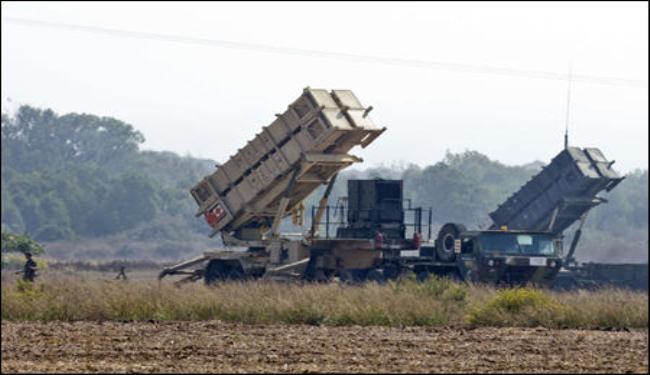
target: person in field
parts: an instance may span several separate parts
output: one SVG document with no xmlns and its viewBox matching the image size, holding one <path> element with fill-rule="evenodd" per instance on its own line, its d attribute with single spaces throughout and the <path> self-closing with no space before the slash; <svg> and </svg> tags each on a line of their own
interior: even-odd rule
<svg viewBox="0 0 650 375">
<path fill-rule="evenodd" d="M 118 275 L 116 276 L 115 280 L 120 280 L 118 279 L 127 280 L 127 277 L 125 273 L 125 267 L 123 264 L 121 267 L 120 265 L 120 270 Z"/>
<path fill-rule="evenodd" d="M 37 272 L 37 266 L 36 262 L 32 259 L 32 254 L 29 252 L 25 252 L 26 262 L 23 268 L 23 277 L 22 277 L 24 281 L 33 282 L 34 282 L 35 278 L 37 275 L 36 270 Z"/>
</svg>

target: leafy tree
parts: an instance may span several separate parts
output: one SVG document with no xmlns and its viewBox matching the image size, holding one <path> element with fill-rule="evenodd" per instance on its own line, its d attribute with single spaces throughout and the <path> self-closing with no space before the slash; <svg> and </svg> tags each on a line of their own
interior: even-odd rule
<svg viewBox="0 0 650 375">
<path fill-rule="evenodd" d="M 18 235 L 13 233 L 7 232 L 3 230 L 1 233 L 2 253 L 15 252 L 23 252 L 21 253 L 29 252 L 34 255 L 38 255 L 44 253 L 44 249 L 42 245 L 32 239 L 27 235 Z"/>
</svg>

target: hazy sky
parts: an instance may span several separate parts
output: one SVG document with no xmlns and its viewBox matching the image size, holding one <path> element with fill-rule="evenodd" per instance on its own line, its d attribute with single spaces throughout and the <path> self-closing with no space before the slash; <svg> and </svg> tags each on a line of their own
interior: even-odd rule
<svg viewBox="0 0 650 375">
<path fill-rule="evenodd" d="M 385 64 L 375 60 L 359 61 L 256 50 L 225 48 L 206 43 L 172 42 L 40 26 L 13 21 L 6 17 L 120 30 L 372 56 L 567 74 L 571 62 L 575 75 L 628 78 L 641 85 L 609 85 L 577 80 L 573 83 L 569 141 L 574 145 L 599 147 L 621 172 L 648 167 L 648 3 L 365 3 L 2 3 L 2 106 L 5 113 L 18 103 L 51 108 L 59 113 L 82 112 L 119 118 L 145 133 L 145 149 L 166 150 L 224 161 L 299 96 L 303 87 L 352 89 L 364 104 L 373 106 L 372 119 L 389 130 L 365 150 L 356 149 L 351 152 L 365 159 L 364 166 L 399 163 L 433 164 L 443 158 L 446 151 L 476 150 L 507 164 L 521 164 L 536 160 L 549 161 L 562 147 L 567 97 L 567 81 L 423 67 Z"/>
</svg>

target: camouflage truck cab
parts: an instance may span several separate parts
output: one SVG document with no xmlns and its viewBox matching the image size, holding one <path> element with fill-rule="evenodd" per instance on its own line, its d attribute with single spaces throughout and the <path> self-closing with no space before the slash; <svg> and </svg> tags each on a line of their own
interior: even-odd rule
<svg viewBox="0 0 650 375">
<path fill-rule="evenodd" d="M 461 224 L 447 223 L 441 229 L 434 246 L 422 246 L 420 260 L 413 265 L 419 279 L 425 278 L 430 274 L 446 275 L 466 281 L 513 285 L 528 284 L 549 285 L 562 265 L 562 243 L 560 239 L 547 232 L 512 230 L 498 230 L 468 231 Z M 446 253 L 444 257 L 439 256 Z"/>
<path fill-rule="evenodd" d="M 464 278 L 474 281 L 480 280 L 497 284 L 504 283 L 508 285 L 530 283 L 542 285 L 549 285 L 559 270 L 562 264 L 561 251 L 561 241 L 555 238 L 552 234 L 544 232 L 512 231 L 478 231 L 474 232 L 466 232 L 461 238 L 462 243 L 458 261 L 459 270 L 464 273 Z"/>
</svg>

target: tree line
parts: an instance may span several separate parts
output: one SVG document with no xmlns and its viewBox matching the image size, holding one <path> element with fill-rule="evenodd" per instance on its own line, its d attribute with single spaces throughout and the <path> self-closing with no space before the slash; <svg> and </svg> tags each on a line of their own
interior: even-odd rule
<svg viewBox="0 0 650 375">
<path fill-rule="evenodd" d="M 9 230 L 20 233 L 28 233 L 38 241 L 50 241 L 83 237 L 100 237 L 131 230 L 135 236 L 157 238 L 182 238 L 186 231 L 200 231 L 202 227 L 193 219 L 194 208 L 187 191 L 190 186 L 209 171 L 213 165 L 212 161 L 179 156 L 169 152 L 140 151 L 139 147 L 144 141 L 144 136 L 130 125 L 114 118 L 72 113 L 60 116 L 51 110 L 22 106 L 14 116 L 2 115 L 2 191 L 2 225 Z"/>
<path fill-rule="evenodd" d="M 214 171 L 215 161 L 165 152 L 139 150 L 145 136 L 131 125 L 115 118 L 73 113 L 59 115 L 50 109 L 21 106 L 14 116 L 2 114 L 2 207 L 2 228 L 15 233 L 26 233 L 39 241 L 73 240 L 80 238 L 99 238 L 124 233 L 135 240 L 181 240 L 193 234 L 208 235 L 209 229 L 202 219 L 195 218 L 196 206 L 188 190 L 204 176 Z M 507 166 L 475 151 L 448 153 L 444 159 L 424 167 L 413 165 L 344 170 L 338 178 L 331 196 L 330 204 L 334 204 L 337 197 L 346 195 L 347 180 L 353 178 L 392 178 L 404 180 L 405 195 L 414 205 L 432 209 L 434 223 L 454 221 L 478 228 L 489 223 L 488 214 L 542 168 L 543 162 L 536 162 L 520 166 Z M 621 184 L 605 196 L 610 202 L 596 208 L 589 214 L 586 226 L 600 244 L 620 238 L 631 238 L 647 250 L 648 238 L 648 170 L 638 170 L 629 174 Z M 319 198 L 317 192 L 305 201 L 306 217 Z"/>
</svg>

